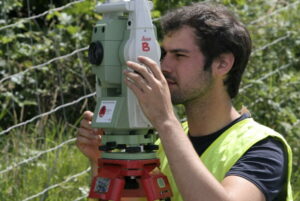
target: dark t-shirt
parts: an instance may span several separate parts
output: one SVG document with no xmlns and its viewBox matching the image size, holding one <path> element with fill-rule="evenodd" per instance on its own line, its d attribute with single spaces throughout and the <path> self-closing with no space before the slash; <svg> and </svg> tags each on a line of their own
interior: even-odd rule
<svg viewBox="0 0 300 201">
<path fill-rule="evenodd" d="M 236 163 L 225 176 L 234 175 L 239 176 L 244 178 L 256 185 L 264 194 L 267 201 L 274 201 L 278 200 L 277 196 L 279 195 L 283 186 L 284 182 L 285 174 L 287 165 L 286 156 L 282 143 L 271 137 L 269 137 L 257 143 L 248 150 Z M 188 135 L 195 149 L 200 157 L 204 152 L 211 144 L 215 140 L 225 131 L 233 125 L 238 122 L 251 116 L 247 114 L 245 114 L 240 117 L 222 129 L 212 134 L 204 136 L 195 137 Z"/>
</svg>

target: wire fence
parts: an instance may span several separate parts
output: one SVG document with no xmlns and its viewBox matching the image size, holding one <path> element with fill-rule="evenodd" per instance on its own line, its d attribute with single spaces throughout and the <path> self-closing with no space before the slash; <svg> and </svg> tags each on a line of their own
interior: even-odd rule
<svg viewBox="0 0 300 201">
<path fill-rule="evenodd" d="M 88 46 L 86 46 L 86 47 L 74 50 L 74 51 L 68 54 L 61 56 L 56 57 L 51 59 L 50 60 L 45 62 L 45 63 L 33 66 L 30 67 L 25 70 L 12 75 L 7 76 L 3 78 L 0 80 L 0 84 L 7 80 L 11 79 L 15 77 L 20 77 L 29 72 L 33 70 L 40 70 L 44 67 L 56 61 L 66 59 L 72 56 L 76 55 L 81 52 L 88 50 Z"/>
<path fill-rule="evenodd" d="M 13 126 L 8 128 L 5 130 L 0 132 L 0 136 L 6 134 L 13 129 L 26 125 L 40 118 L 56 112 L 66 107 L 71 106 L 83 100 L 91 97 L 96 95 L 96 92 L 89 94 L 81 97 L 76 100 L 72 101 L 72 102 L 61 105 L 52 110 L 49 111 L 38 115 L 24 122 L 14 125 Z"/>
<path fill-rule="evenodd" d="M 30 119 L 14 125 L 5 129 L 0 132 L 0 137 L 3 137 L 7 135 L 14 129 L 19 128 L 26 125 L 31 123 L 43 117 L 50 115 L 59 111 L 64 108 L 72 106 L 84 100 L 94 97 L 96 94 L 96 92 L 84 95 L 75 100 L 65 104 L 63 104 L 51 110 L 33 117 Z M 32 66 L 23 71 L 3 77 L 0 81 L 0 85 L 7 81 L 16 77 L 20 77 L 29 72 L 33 70 L 40 70 L 52 63 L 61 60 L 77 55 L 78 53 L 86 51 L 89 46 L 77 49 L 68 54 L 62 56 L 58 56 L 51 59 L 41 64 Z M 56 151 L 60 149 L 65 146 L 69 146 L 71 144 L 77 139 L 72 138 L 63 142 L 58 145 L 43 151 L 41 151 L 34 155 L 30 157 L 10 165 L 11 166 L 6 167 L 0 171 L 0 175 L 7 173 L 23 165 L 38 160 L 42 156 L 48 153 Z M 45 16 L 50 13 L 55 12 L 61 11 L 74 5 L 86 1 L 84 0 L 78 0 L 69 3 L 61 7 L 57 8 L 51 9 L 40 14 L 32 16 L 27 18 L 19 19 L 17 22 L 0 27 L 0 31 L 11 28 L 16 27 L 21 24 L 26 23 L 32 20 Z M 37 193 L 26 198 L 23 201 L 31 200 L 40 196 L 55 188 L 60 187 L 69 182 L 83 175 L 90 171 L 90 167 L 88 169 L 71 176 L 59 183 L 50 186 Z M 278 67 L 274 70 L 263 75 L 259 78 L 254 80 L 249 84 L 240 89 L 240 93 L 245 93 L 245 91 L 252 87 L 256 84 L 261 82 L 278 73 L 287 69 L 292 66 L 292 63 L 288 63 Z M 256 24 L 270 17 L 277 15 L 286 10 L 296 7 L 300 2 L 300 1 L 296 1 L 288 4 L 284 7 L 280 8 L 249 23 L 251 25 Z M 287 34 L 283 36 L 279 37 L 272 41 L 256 49 L 251 54 L 254 55 L 261 51 L 265 50 L 287 39 L 291 36 L 291 32 L 287 32 Z M 83 195 L 75 199 L 76 201 L 84 199 L 87 195 Z M 297 126 L 300 120 L 297 120 L 292 126 Z M 258 99 L 253 104 L 260 100 Z"/>
<path fill-rule="evenodd" d="M 0 136 L 6 134 L 13 129 L 23 126 L 24 126 L 40 118 L 51 114 L 63 108 L 71 106 L 85 99 L 92 97 L 96 95 L 96 93 L 92 93 L 81 97 L 76 100 L 57 107 L 54 109 L 44 113 L 38 115 L 28 120 L 12 126 L 0 132 Z M 40 68 L 56 60 L 63 59 L 67 58 L 74 55 L 79 52 L 84 51 L 88 49 L 88 47 L 86 47 L 74 51 L 71 53 L 64 56 L 59 56 L 61 57 L 54 58 L 42 64 L 28 68 L 28 69 L 19 73 L 3 78 L 0 82 L 4 81 L 16 76 L 21 76 L 19 75 L 24 74 L 30 70 L 37 68 Z M 271 72 L 265 75 L 258 79 L 253 81 L 254 82 L 246 86 L 240 90 L 241 93 L 248 88 L 252 86 L 259 81 L 266 79 L 274 74 L 279 72 L 279 71 L 283 70 L 291 65 L 292 64 L 289 64 L 282 66 Z M 262 51 L 267 48 L 278 43 L 283 40 L 289 37 L 290 34 L 286 34 L 288 35 L 279 38 L 253 51 L 253 55 L 260 51 Z"/>
<path fill-rule="evenodd" d="M 253 25 L 263 21 L 263 20 L 267 20 L 266 19 L 276 15 L 281 14 L 279 13 L 287 10 L 291 8 L 295 8 L 300 2 L 299 0 L 292 3 L 289 3 L 285 6 L 277 9 L 272 12 L 262 16 L 255 20 L 253 20 L 253 21 L 249 23 L 249 25 Z"/>
<path fill-rule="evenodd" d="M 15 27 L 19 25 L 35 19 L 45 16 L 54 12 L 63 11 L 65 9 L 70 7 L 74 5 L 86 1 L 84 0 L 78 0 L 71 2 L 63 6 L 57 8 L 51 9 L 40 14 L 25 18 L 21 19 L 20 19 L 16 22 L 15 23 L 3 26 L 0 27 L 0 31 L 11 28 Z"/>
<path fill-rule="evenodd" d="M 85 174 L 90 171 L 90 167 L 85 170 L 79 173 L 68 177 L 68 178 L 61 182 L 50 186 L 46 188 L 42 191 L 36 194 L 26 198 L 23 201 L 33 200 L 32 199 L 42 195 L 46 193 L 46 192 L 50 190 L 58 187 L 63 185 L 68 182 L 72 181 L 72 180 L 81 176 Z"/>
<path fill-rule="evenodd" d="M 259 79 L 252 81 L 253 82 L 249 84 L 240 89 L 240 93 L 242 93 L 247 89 L 248 89 L 254 85 L 257 84 L 266 79 L 281 71 L 286 69 L 292 65 L 292 63 L 287 64 L 283 65 L 268 73 L 259 78 Z"/>
<path fill-rule="evenodd" d="M 54 147 L 47 150 L 41 151 L 33 156 L 29 158 L 25 159 L 10 166 L 3 170 L 0 170 L 0 174 L 3 174 L 12 170 L 22 165 L 27 164 L 37 159 L 43 155 L 53 151 L 55 151 L 63 147 L 64 146 L 69 144 L 75 141 L 77 139 L 73 138 L 72 138 Z"/>
<path fill-rule="evenodd" d="M 19 77 L 22 76 L 28 72 L 33 71 L 31 70 L 41 69 L 46 66 L 54 62 L 59 60 L 66 59 L 77 54 L 77 53 L 82 52 L 88 50 L 88 46 L 86 46 L 86 47 L 75 50 L 72 52 L 63 56 L 56 57 L 49 60 L 42 64 L 37 65 L 30 67 L 29 67 L 25 70 L 12 75 L 5 76 L 5 77 L 0 80 L 0 84 L 7 80 L 12 79 L 15 77 Z M 289 33 L 284 36 L 280 37 L 269 43 L 253 51 L 252 54 L 256 54 L 257 52 L 262 51 L 270 47 L 271 46 L 276 44 L 283 40 L 288 38 L 291 34 Z"/>
</svg>

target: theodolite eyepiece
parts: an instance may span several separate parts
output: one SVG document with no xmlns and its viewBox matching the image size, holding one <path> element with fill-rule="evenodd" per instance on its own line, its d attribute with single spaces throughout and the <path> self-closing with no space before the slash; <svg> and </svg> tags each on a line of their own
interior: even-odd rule
<svg viewBox="0 0 300 201">
<path fill-rule="evenodd" d="M 94 65 L 100 65 L 102 63 L 103 57 L 104 52 L 102 43 L 98 41 L 94 42 L 92 42 L 89 47 L 88 58 L 90 63 Z"/>
</svg>

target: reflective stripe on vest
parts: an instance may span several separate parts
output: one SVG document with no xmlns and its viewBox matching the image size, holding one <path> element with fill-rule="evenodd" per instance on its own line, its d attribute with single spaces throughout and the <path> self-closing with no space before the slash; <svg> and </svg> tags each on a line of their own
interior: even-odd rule
<svg viewBox="0 0 300 201">
<path fill-rule="evenodd" d="M 222 181 L 226 174 L 237 161 L 242 157 L 245 152 L 255 144 L 260 141 L 268 137 L 273 137 L 279 140 L 284 144 L 285 150 L 288 155 L 288 171 L 286 180 L 285 185 L 285 190 L 280 196 L 282 201 L 293 201 L 291 188 L 290 181 L 292 169 L 292 152 L 289 146 L 283 137 L 275 131 L 256 122 L 251 118 L 247 118 L 235 124 L 228 129 L 215 140 L 200 157 L 202 161 L 208 169 L 215 177 L 218 181 Z M 183 200 L 179 192 L 174 179 L 170 170 L 167 159 L 161 145 L 158 153 L 161 163 L 161 169 L 163 173 L 167 175 L 172 189 L 173 193 L 172 201 L 181 201 Z M 187 122 L 184 122 L 182 125 L 186 134 L 188 131 Z M 161 144 L 159 141 L 157 143 Z"/>
</svg>

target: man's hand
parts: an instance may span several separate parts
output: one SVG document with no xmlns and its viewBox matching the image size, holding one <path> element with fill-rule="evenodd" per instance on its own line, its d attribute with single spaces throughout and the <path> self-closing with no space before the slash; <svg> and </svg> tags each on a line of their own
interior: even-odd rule
<svg viewBox="0 0 300 201">
<path fill-rule="evenodd" d="M 144 113 L 151 123 L 156 128 L 163 122 L 171 117 L 173 118 L 175 116 L 173 110 L 170 93 L 167 82 L 159 67 L 157 63 L 150 59 L 142 56 L 137 58 L 141 64 L 136 63 L 128 61 L 126 65 L 134 71 L 125 71 L 124 73 L 126 77 L 125 81 L 127 85 L 134 93 L 139 101 L 139 102 Z"/>
<path fill-rule="evenodd" d="M 78 128 L 76 145 L 83 154 L 90 159 L 91 163 L 92 163 L 96 164 L 98 159 L 100 155 L 99 147 L 101 143 L 101 135 L 103 134 L 103 130 L 101 129 L 94 129 L 91 127 L 91 123 L 93 115 L 94 114 L 90 111 L 86 111 L 83 115 L 83 119 L 82 119 L 80 124 L 80 128 Z"/>
</svg>

